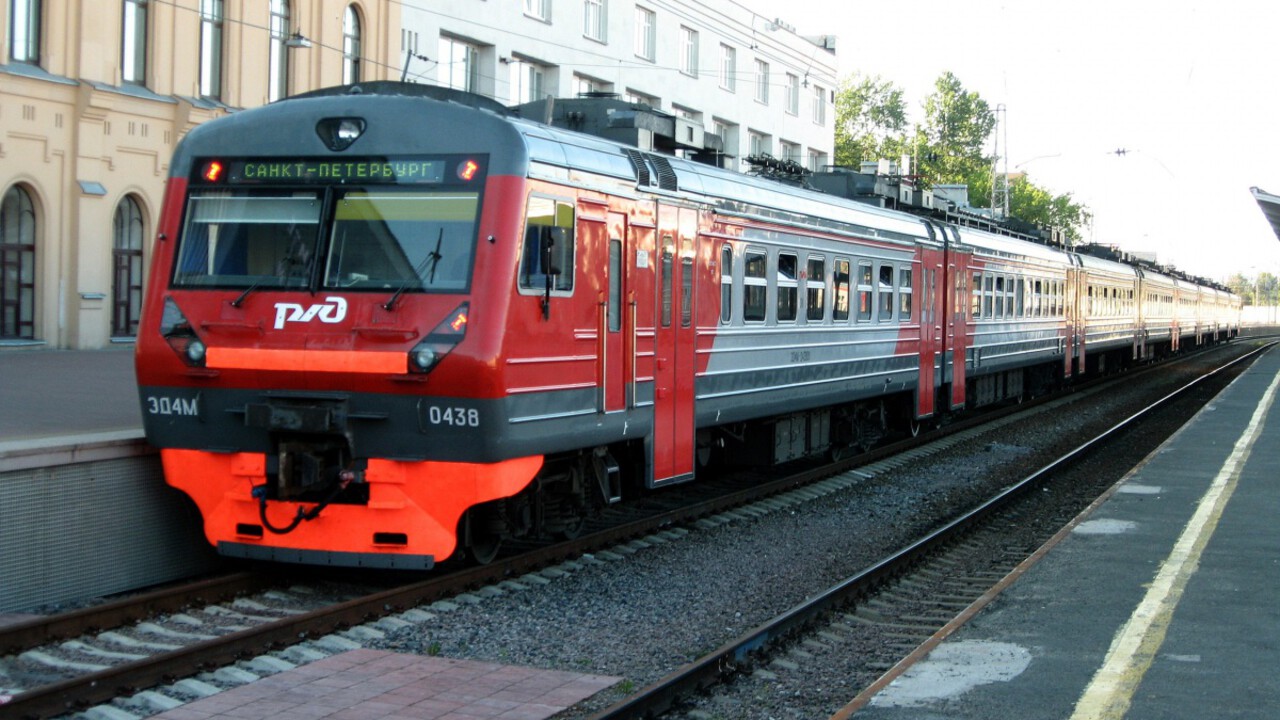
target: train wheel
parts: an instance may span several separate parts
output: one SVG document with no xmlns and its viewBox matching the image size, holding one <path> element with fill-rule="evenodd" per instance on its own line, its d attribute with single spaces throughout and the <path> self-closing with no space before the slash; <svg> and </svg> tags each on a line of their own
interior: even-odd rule
<svg viewBox="0 0 1280 720">
<path fill-rule="evenodd" d="M 497 556 L 501 548 L 504 536 L 501 530 L 504 526 L 501 520 L 501 515 L 497 507 L 477 506 L 468 511 L 464 517 L 465 529 L 463 536 L 467 554 L 476 564 L 485 565 L 491 563 Z"/>
<path fill-rule="evenodd" d="M 472 538 L 468 545 L 467 550 L 472 560 L 479 565 L 486 565 L 492 562 L 497 556 L 502 546 L 502 538 L 496 535 L 488 535 L 482 538 Z"/>
</svg>

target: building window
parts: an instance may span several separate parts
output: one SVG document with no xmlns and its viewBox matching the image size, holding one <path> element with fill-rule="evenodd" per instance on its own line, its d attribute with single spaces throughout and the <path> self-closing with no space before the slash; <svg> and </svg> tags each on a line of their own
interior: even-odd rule
<svg viewBox="0 0 1280 720">
<path fill-rule="evenodd" d="M 200 6 L 201 18 L 200 51 L 200 93 L 203 97 L 220 99 L 222 92 L 222 69 L 224 9 L 223 0 L 201 0 Z"/>
<path fill-rule="evenodd" d="M 661 109 L 661 102 L 657 97 L 651 96 L 635 90 L 629 89 L 625 93 L 624 98 L 627 102 L 646 105 L 653 109 Z"/>
<path fill-rule="evenodd" d="M 680 69 L 682 73 L 696 77 L 698 73 L 698 32 L 682 25 L 680 30 L 681 44 L 681 52 Z"/>
<path fill-rule="evenodd" d="M 812 117 L 813 123 L 821 126 L 825 126 L 826 112 L 826 91 L 820 86 L 814 85 L 813 89 L 812 104 Z"/>
<path fill-rule="evenodd" d="M 147 16 L 148 0 L 124 0 L 122 39 L 121 75 L 123 82 L 133 84 L 146 84 L 148 23 Z"/>
<path fill-rule="evenodd" d="M 136 335 L 142 302 L 143 268 L 143 239 L 145 235 L 145 224 L 140 205 L 133 197 L 126 196 L 116 209 L 113 225 L 113 281 L 112 336 L 127 337 Z"/>
<path fill-rule="evenodd" d="M 573 76 L 573 85 L 576 96 L 581 97 L 590 97 L 595 94 L 610 93 L 611 86 L 609 83 L 575 73 Z"/>
<path fill-rule="evenodd" d="M 343 30 L 343 84 L 353 84 L 361 81 L 361 22 L 357 11 L 354 5 L 349 5 L 344 13 Z"/>
<path fill-rule="evenodd" d="M 814 172 L 820 172 L 827 164 L 827 154 L 815 149 L 810 149 L 808 156 L 808 169 Z"/>
<path fill-rule="evenodd" d="M 791 73 L 786 73 L 786 113 L 793 115 L 799 115 L 800 80 L 798 76 Z"/>
<path fill-rule="evenodd" d="M 606 7 L 605 0 L 584 0 L 584 34 L 587 38 L 601 42 L 606 42 Z"/>
<path fill-rule="evenodd" d="M 509 64 L 510 70 L 511 104 L 521 104 L 538 100 L 544 97 L 546 93 L 544 89 L 547 66 L 523 60 L 513 59 Z"/>
<path fill-rule="evenodd" d="M 35 266 L 36 218 L 33 201 L 23 188 L 14 185 L 6 192 L 0 204 L 0 338 L 34 339 Z"/>
<path fill-rule="evenodd" d="M 637 6 L 635 10 L 635 26 L 634 49 L 635 55 L 651 62 L 655 60 L 656 32 L 656 16 L 655 12 L 646 8 Z"/>
<path fill-rule="evenodd" d="M 550 22 L 550 6 L 551 0 L 523 0 L 524 15 L 546 22 Z"/>
<path fill-rule="evenodd" d="M 288 0 L 271 0 L 270 11 L 270 42 L 268 64 L 268 101 L 272 102 L 288 96 L 289 50 L 287 43 L 290 31 L 290 10 Z"/>
<path fill-rule="evenodd" d="M 735 92 L 736 58 L 736 49 L 721 43 L 720 50 L 719 79 L 720 87 L 731 92 Z"/>
<path fill-rule="evenodd" d="M 40 63 L 42 19 L 42 0 L 12 0 L 10 18 L 10 58 L 15 61 L 36 64 Z"/>
<path fill-rule="evenodd" d="M 477 92 L 479 80 L 478 63 L 479 53 L 478 48 L 463 41 L 448 37 L 441 37 L 438 44 L 439 67 L 438 82 L 441 86 L 471 92 Z"/>
<path fill-rule="evenodd" d="M 756 73 L 755 90 L 755 101 L 768 105 L 769 100 L 770 67 L 768 63 L 757 59 L 755 62 Z"/>
<path fill-rule="evenodd" d="M 780 143 L 780 159 L 799 162 L 801 158 L 800 151 L 800 145 L 782 140 Z"/>
<path fill-rule="evenodd" d="M 771 154 L 772 149 L 771 140 L 771 136 L 755 131 L 749 131 L 749 156 L 758 157 Z"/>
</svg>

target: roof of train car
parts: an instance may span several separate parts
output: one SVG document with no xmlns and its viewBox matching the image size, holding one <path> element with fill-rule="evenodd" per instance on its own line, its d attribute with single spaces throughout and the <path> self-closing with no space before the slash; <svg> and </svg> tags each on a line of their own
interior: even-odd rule
<svg viewBox="0 0 1280 720">
<path fill-rule="evenodd" d="M 1065 266 L 1069 264 L 1066 251 L 1058 247 L 1033 242 L 1015 237 L 997 234 L 973 228 L 957 227 L 962 244 L 986 253 L 1000 256 L 1025 258 L 1051 262 Z"/>
<path fill-rule="evenodd" d="M 1114 260 L 1097 257 L 1083 253 L 1077 253 L 1081 266 L 1089 270 L 1103 271 L 1130 279 L 1136 279 L 1139 275 L 1137 267 Z"/>
</svg>

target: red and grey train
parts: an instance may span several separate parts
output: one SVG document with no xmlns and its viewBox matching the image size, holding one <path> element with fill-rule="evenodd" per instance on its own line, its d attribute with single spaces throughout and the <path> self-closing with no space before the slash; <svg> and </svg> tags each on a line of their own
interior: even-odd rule
<svg viewBox="0 0 1280 720">
<path fill-rule="evenodd" d="M 421 569 L 462 552 L 486 561 L 508 537 L 577 532 L 591 513 L 632 493 L 693 479 L 710 462 L 770 464 L 868 446 L 893 425 L 909 425 L 1237 333 L 1240 299 L 1205 282 L 935 219 L 885 209 L 531 120 L 475 97 L 388 82 L 303 95 L 200 125 L 180 143 L 172 162 L 135 355 L 147 439 L 160 449 L 166 481 L 190 495 L 202 514 L 206 536 L 224 555 L 286 562 Z M 609 122 L 623 123 L 644 109 L 614 100 Z"/>
</svg>

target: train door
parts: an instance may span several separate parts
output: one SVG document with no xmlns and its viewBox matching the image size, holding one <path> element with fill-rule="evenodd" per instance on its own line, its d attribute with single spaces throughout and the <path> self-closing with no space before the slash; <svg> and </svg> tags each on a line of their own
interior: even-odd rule
<svg viewBox="0 0 1280 720">
<path fill-rule="evenodd" d="M 944 256 L 945 278 L 941 286 L 945 304 L 943 321 L 944 331 L 943 376 L 942 381 L 950 387 L 950 410 L 961 410 L 966 404 L 966 362 L 969 344 L 969 334 L 966 316 L 970 303 L 969 273 L 968 264 L 970 256 L 957 250 L 959 239 L 952 228 L 944 226 L 944 236 L 947 240 Z"/>
<path fill-rule="evenodd" d="M 601 308 L 600 329 L 600 411 L 615 412 L 626 409 L 629 379 L 634 371 L 634 325 L 635 319 L 633 293 L 629 271 L 632 266 L 625 260 L 634 256 L 634 249 L 629 242 L 627 219 L 623 213 L 610 212 L 607 219 L 606 288 Z"/>
<path fill-rule="evenodd" d="M 1088 309 L 1083 306 L 1086 280 L 1080 258 L 1071 253 L 1065 280 L 1065 302 L 1064 309 L 1066 350 L 1064 360 L 1064 376 L 1070 378 L 1077 372 L 1083 372 L 1085 357 L 1084 340 Z"/>
<path fill-rule="evenodd" d="M 931 417 L 936 411 L 935 406 L 937 382 L 936 369 L 938 355 L 941 351 L 943 330 L 939 321 L 941 301 L 938 296 L 937 284 L 941 269 L 943 254 L 939 251 L 927 249 L 921 251 L 922 260 L 919 276 L 919 289 L 915 295 L 919 303 L 919 326 L 920 330 L 918 403 L 916 413 L 919 418 Z"/>
<path fill-rule="evenodd" d="M 692 479 L 694 471 L 695 432 L 694 417 L 695 328 L 693 306 L 694 263 L 697 216 L 695 210 L 663 206 L 659 208 L 656 278 L 657 321 L 655 331 L 654 366 L 654 427 L 651 452 L 653 472 L 652 484 L 656 485 Z"/>
</svg>

